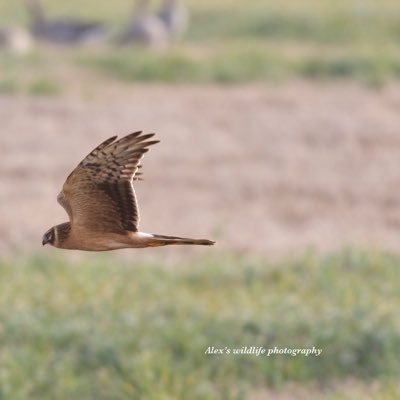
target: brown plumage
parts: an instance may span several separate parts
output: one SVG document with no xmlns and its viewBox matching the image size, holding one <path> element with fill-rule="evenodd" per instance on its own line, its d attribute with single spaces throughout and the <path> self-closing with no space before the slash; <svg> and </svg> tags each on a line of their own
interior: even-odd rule
<svg viewBox="0 0 400 400">
<path fill-rule="evenodd" d="M 83 159 L 67 178 L 57 199 L 69 215 L 70 222 L 62 223 L 51 228 L 43 236 L 42 245 L 49 244 L 59 248 L 92 251 L 103 251 L 124 248 L 137 248 L 161 246 L 176 244 L 211 245 L 215 243 L 205 239 L 194 239 L 144 233 L 138 231 L 139 213 L 132 180 L 141 180 L 140 161 L 151 145 L 158 144 L 159 140 L 152 140 L 154 134 L 144 134 L 140 131 L 128 135 L 118 140 L 115 135 L 102 143 Z"/>
</svg>

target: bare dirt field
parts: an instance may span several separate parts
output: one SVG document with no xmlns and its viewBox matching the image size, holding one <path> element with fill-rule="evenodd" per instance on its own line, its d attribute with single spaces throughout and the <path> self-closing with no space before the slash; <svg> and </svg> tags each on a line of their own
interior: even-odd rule
<svg viewBox="0 0 400 400">
<path fill-rule="evenodd" d="M 55 201 L 68 172 L 94 147 L 104 139 L 116 133 L 123 135 L 138 129 L 156 133 L 161 141 L 144 159 L 145 181 L 137 184 L 137 195 L 141 207 L 142 231 L 217 239 L 219 251 L 259 254 L 301 253 L 311 247 L 321 251 L 329 251 L 348 245 L 389 249 L 396 251 L 400 250 L 400 205 L 398 189 L 400 182 L 400 90 L 396 86 L 379 91 L 348 84 L 318 84 L 292 83 L 279 86 L 239 86 L 235 87 L 193 86 L 138 86 L 110 88 L 100 96 L 69 96 L 50 98 L 7 96 L 0 97 L 1 134 L 0 139 L 0 250 L 2 254 L 41 250 L 41 236 L 48 227 L 66 220 L 66 213 Z"/>
</svg>

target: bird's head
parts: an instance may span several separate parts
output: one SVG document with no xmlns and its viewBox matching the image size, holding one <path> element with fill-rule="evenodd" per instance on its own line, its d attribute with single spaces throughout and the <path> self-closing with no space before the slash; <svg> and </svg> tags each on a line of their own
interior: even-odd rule
<svg viewBox="0 0 400 400">
<path fill-rule="evenodd" d="M 56 228 L 52 227 L 44 234 L 42 240 L 42 244 L 43 246 L 47 244 L 54 245 L 55 239 L 55 229 Z"/>
</svg>

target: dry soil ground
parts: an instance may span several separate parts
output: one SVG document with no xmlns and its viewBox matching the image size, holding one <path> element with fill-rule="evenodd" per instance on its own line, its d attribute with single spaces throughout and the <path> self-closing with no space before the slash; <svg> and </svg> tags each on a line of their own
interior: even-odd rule
<svg viewBox="0 0 400 400">
<path fill-rule="evenodd" d="M 348 244 L 400 251 L 400 89 L 394 86 L 379 91 L 351 85 L 291 83 L 285 86 L 194 87 L 190 86 L 137 86 L 107 90 L 100 98 L 84 98 L 77 96 L 42 98 L 11 96 L 0 97 L 1 134 L 0 139 L 0 250 L 2 254 L 41 249 L 41 236 L 47 228 L 66 219 L 66 214 L 56 202 L 56 197 L 67 175 L 83 156 L 104 139 L 116 133 L 123 135 L 135 130 L 155 131 L 161 141 L 144 159 L 145 182 L 138 183 L 136 190 L 141 207 L 142 231 L 217 239 L 219 250 L 270 254 L 302 252 L 310 247 L 328 252 Z"/>
</svg>

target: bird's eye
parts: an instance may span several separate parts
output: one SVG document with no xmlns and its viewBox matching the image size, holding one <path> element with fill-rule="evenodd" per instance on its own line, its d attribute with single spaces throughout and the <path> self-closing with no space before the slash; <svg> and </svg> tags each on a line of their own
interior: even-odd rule
<svg viewBox="0 0 400 400">
<path fill-rule="evenodd" d="M 51 243 L 52 243 L 54 238 L 53 231 L 51 230 L 47 233 L 46 238 L 46 240 Z"/>
</svg>

